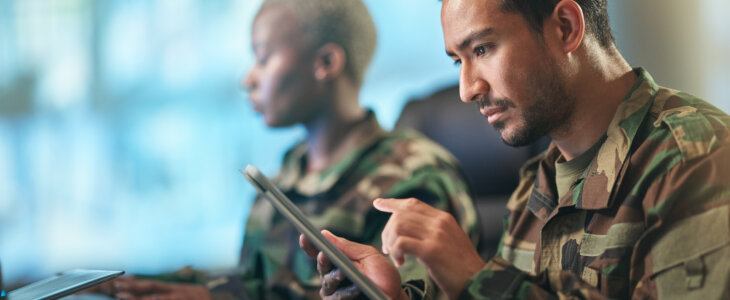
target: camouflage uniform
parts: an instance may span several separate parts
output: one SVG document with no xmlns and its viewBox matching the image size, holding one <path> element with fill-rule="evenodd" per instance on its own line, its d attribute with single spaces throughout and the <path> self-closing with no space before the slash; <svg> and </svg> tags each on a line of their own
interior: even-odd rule
<svg viewBox="0 0 730 300">
<path fill-rule="evenodd" d="M 413 131 L 386 133 L 380 128 L 373 114 L 369 113 L 367 118 L 360 126 L 364 126 L 370 137 L 333 166 L 316 174 L 306 174 L 306 143 L 301 143 L 287 152 L 279 175 L 275 178 L 275 182 L 282 190 L 310 219 L 317 226 L 353 241 L 372 245 L 380 249 L 380 234 L 390 215 L 373 209 L 372 201 L 379 197 L 407 198 L 416 197 L 440 209 L 454 213 L 465 231 L 476 241 L 478 234 L 475 213 L 468 188 L 453 156 L 440 146 Z M 295 299 L 299 298 L 318 299 L 321 281 L 316 270 L 316 263 L 298 247 L 298 231 L 265 200 L 257 198 L 247 223 L 241 255 L 241 275 L 212 280 L 208 285 L 215 298 L 242 298 L 245 293 L 252 299 Z M 410 258 L 405 265 L 399 269 L 404 282 L 409 281 L 410 292 L 415 296 L 433 288 L 433 284 L 429 283 L 425 268 Z"/>
<path fill-rule="evenodd" d="M 730 277 L 730 177 L 729 116 L 706 102 L 684 93 L 657 86 L 649 74 L 642 69 L 635 69 L 639 79 L 618 109 L 604 137 L 605 141 L 589 166 L 564 197 L 557 199 L 554 183 L 555 161 L 560 155 L 554 144 L 541 156 L 527 162 L 521 171 L 521 182 L 507 204 L 510 212 L 498 255 L 470 280 L 460 296 L 465 299 L 514 298 L 518 299 L 627 298 L 729 299 Z"/>
</svg>

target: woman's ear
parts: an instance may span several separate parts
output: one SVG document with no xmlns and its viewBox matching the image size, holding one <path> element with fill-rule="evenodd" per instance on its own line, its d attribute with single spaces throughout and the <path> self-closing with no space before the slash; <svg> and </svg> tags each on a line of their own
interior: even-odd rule
<svg viewBox="0 0 730 300">
<path fill-rule="evenodd" d="M 339 77 L 344 72 L 346 61 L 346 55 L 344 49 L 339 45 L 332 43 L 327 43 L 318 49 L 315 54 L 314 67 L 314 72 L 315 78 L 319 81 L 327 81 Z"/>
<path fill-rule="evenodd" d="M 582 10 L 579 4 L 571 0 L 561 0 L 556 6 L 551 17 L 555 26 L 553 27 L 554 31 L 560 39 L 561 47 L 564 53 L 569 53 L 574 51 L 580 46 L 583 41 L 585 30 L 585 23 Z"/>
</svg>

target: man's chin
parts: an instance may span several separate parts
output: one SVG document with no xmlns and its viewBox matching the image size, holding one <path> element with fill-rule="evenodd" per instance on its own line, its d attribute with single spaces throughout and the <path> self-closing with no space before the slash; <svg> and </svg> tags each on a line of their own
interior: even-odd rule
<svg viewBox="0 0 730 300">
<path fill-rule="evenodd" d="M 520 144 L 516 143 L 518 141 L 515 141 L 513 136 L 506 136 L 503 134 L 500 135 L 500 136 L 503 143 L 509 146 L 513 147 L 517 147 L 521 146 Z"/>
<path fill-rule="evenodd" d="M 514 147 L 520 147 L 530 145 L 541 137 L 541 135 L 537 135 L 534 131 L 522 130 L 511 131 L 502 129 L 497 129 L 499 132 L 502 140 L 506 145 Z M 496 125 L 495 123 L 495 128 L 497 128 Z"/>
<path fill-rule="evenodd" d="M 515 137 L 512 131 L 510 130 L 505 129 L 505 125 L 503 121 L 500 121 L 493 124 L 494 129 L 497 130 L 500 135 L 500 138 L 506 145 L 516 147 L 514 137 L 515 139 Z"/>
</svg>

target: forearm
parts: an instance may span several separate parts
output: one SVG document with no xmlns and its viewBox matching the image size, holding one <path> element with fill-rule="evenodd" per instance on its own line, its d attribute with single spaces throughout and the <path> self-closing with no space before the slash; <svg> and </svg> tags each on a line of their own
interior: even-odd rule
<svg viewBox="0 0 730 300">
<path fill-rule="evenodd" d="M 212 299 L 262 299 L 265 295 L 263 289 L 263 280 L 251 279 L 247 280 L 239 275 L 227 275 L 212 278 L 207 282 L 206 286 L 211 292 Z"/>
<path fill-rule="evenodd" d="M 135 279 L 142 280 L 151 280 L 176 283 L 203 284 L 208 276 L 206 272 L 196 270 L 189 266 L 188 266 L 172 272 L 159 274 L 138 274 L 134 275 Z"/>
</svg>

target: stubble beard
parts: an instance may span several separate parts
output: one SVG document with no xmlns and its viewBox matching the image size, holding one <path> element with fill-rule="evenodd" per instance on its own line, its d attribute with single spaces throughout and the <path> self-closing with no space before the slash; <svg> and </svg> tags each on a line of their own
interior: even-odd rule
<svg viewBox="0 0 730 300">
<path fill-rule="evenodd" d="M 575 101 L 567 92 L 564 78 L 555 65 L 551 60 L 546 72 L 535 72 L 533 76 L 529 77 L 525 86 L 529 99 L 533 99 L 529 105 L 523 107 L 522 112 L 518 117 L 521 124 L 515 124 L 516 128 L 509 136 L 505 136 L 505 125 L 503 121 L 496 122 L 492 126 L 499 132 L 504 143 L 510 146 L 517 147 L 529 145 L 540 138 L 565 126 L 573 113 Z M 509 102 L 513 108 L 515 103 L 509 99 L 501 99 L 493 102 Z"/>
</svg>

